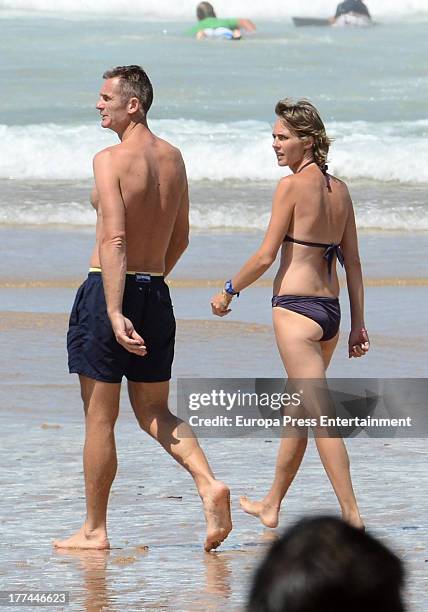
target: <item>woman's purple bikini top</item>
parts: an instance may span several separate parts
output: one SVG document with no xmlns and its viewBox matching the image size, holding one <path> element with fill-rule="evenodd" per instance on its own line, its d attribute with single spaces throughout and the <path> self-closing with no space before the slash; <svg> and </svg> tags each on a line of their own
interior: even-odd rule
<svg viewBox="0 0 428 612">
<path fill-rule="evenodd" d="M 287 234 L 284 239 L 284 242 L 289 242 L 311 247 L 324 248 L 323 258 L 327 261 L 329 278 L 331 276 L 332 266 L 335 254 L 342 268 L 344 264 L 344 258 L 342 250 L 339 244 L 333 243 L 329 244 L 310 242 L 299 240 L 292 237 Z M 330 178 L 328 174 L 327 175 L 328 166 L 324 165 L 322 168 L 318 166 L 326 178 L 326 185 L 328 190 L 331 191 Z M 297 172 L 298 173 L 311 164 L 317 162 L 311 161 L 301 167 Z"/>
</svg>

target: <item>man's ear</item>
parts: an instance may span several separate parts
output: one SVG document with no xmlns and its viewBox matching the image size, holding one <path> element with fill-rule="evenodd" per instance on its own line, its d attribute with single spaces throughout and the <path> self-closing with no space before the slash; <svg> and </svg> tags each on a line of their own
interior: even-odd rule
<svg viewBox="0 0 428 612">
<path fill-rule="evenodd" d="M 132 113 L 132 114 L 139 111 L 140 109 L 140 102 L 137 97 L 133 97 L 129 99 L 127 107 L 128 113 Z"/>
</svg>

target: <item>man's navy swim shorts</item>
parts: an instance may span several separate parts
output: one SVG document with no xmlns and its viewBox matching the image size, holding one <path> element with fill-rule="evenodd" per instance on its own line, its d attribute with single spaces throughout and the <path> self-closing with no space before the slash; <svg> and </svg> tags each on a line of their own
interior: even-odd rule
<svg viewBox="0 0 428 612">
<path fill-rule="evenodd" d="M 107 312 L 101 272 L 90 272 L 87 279 L 78 290 L 71 312 L 67 337 L 68 360 L 70 373 L 77 373 L 96 380 L 113 383 L 119 383 L 124 375 L 129 381 L 142 382 L 161 382 L 171 379 L 171 368 L 174 354 L 175 332 L 176 327 L 169 289 L 162 276 L 156 276 L 140 273 L 126 275 L 122 312 L 133 324 L 135 329 L 144 339 L 147 350 L 145 357 L 130 353 L 116 341 Z"/>
</svg>

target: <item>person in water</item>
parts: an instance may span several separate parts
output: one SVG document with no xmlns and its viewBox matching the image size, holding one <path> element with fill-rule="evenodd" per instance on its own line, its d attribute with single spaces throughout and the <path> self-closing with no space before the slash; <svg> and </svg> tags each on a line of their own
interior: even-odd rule
<svg viewBox="0 0 428 612">
<path fill-rule="evenodd" d="M 345 15 L 349 15 L 368 18 L 366 19 L 371 20 L 371 16 L 367 7 L 365 3 L 361 0 L 346 0 L 340 3 L 337 7 L 335 16 L 331 20 L 332 23 L 334 23 L 341 17 Z"/>
<path fill-rule="evenodd" d="M 208 2 L 201 2 L 197 5 L 196 12 L 198 23 L 190 29 L 189 33 L 195 35 L 197 39 L 210 38 L 240 39 L 242 35 L 242 30 L 249 32 L 253 32 L 257 29 L 252 21 L 242 18 L 218 18 L 212 5 Z"/>
<path fill-rule="evenodd" d="M 336 260 L 345 267 L 351 311 L 351 328 L 348 344 L 348 357 L 357 358 L 364 356 L 369 348 L 369 340 L 364 321 L 364 292 L 353 206 L 346 184 L 327 172 L 326 162 L 330 144 L 324 125 L 316 108 L 307 100 L 284 99 L 278 102 L 275 109 L 277 117 L 273 130 L 273 148 L 280 167 L 290 167 L 292 174 L 281 179 L 274 194 L 271 218 L 261 246 L 239 271 L 211 301 L 213 314 L 223 317 L 229 313 L 232 299 L 269 269 L 281 247 L 281 262 L 273 285 L 273 325 L 280 354 L 289 379 L 317 379 L 325 382 L 326 371 L 338 342 L 340 321 L 339 284 L 336 269 Z M 299 437 L 282 437 L 273 484 L 262 501 L 253 502 L 245 497 L 241 498 L 241 506 L 246 512 L 259 518 L 266 527 L 277 527 L 281 503 L 299 468 L 307 446 L 307 427 Z M 348 455 L 343 440 L 338 437 L 315 436 L 319 455 L 339 501 L 343 518 L 356 527 L 363 526 L 352 485 Z"/>
</svg>

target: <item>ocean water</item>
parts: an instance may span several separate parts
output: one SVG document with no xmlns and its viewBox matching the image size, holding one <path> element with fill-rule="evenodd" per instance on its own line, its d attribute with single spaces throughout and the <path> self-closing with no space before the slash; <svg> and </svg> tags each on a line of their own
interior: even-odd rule
<svg viewBox="0 0 428 612">
<path fill-rule="evenodd" d="M 191 0 L 179 0 L 173 3 L 168 0 L 147 0 L 143 3 L 138 3 L 130 7 L 126 0 L 106 0 L 101 4 L 90 3 L 86 0 L 0 0 L 0 9 L 8 9 L 12 11 L 36 11 L 59 12 L 63 14 L 83 13 L 87 14 L 108 13 L 119 15 L 132 13 L 146 17 L 167 20 L 173 18 L 186 20 L 194 17 L 195 3 Z M 295 15 L 325 16 L 334 13 L 335 3 L 329 3 L 324 0 L 289 0 L 285 3 L 280 3 L 276 0 L 254 1 L 250 5 L 244 0 L 217 0 L 214 5 L 219 14 L 227 13 L 237 15 L 262 18 L 285 18 Z M 427 14 L 427 7 L 424 0 L 369 0 L 369 7 L 374 17 L 380 16 L 390 18 L 414 17 Z"/>
<path fill-rule="evenodd" d="M 369 5 L 380 25 L 369 29 L 293 28 L 289 18 L 298 8 L 292 1 L 278 11 L 276 21 L 258 21 L 258 33 L 235 44 L 220 41 L 197 42 L 184 33 L 193 20 L 189 3 L 174 3 L 173 14 L 166 11 L 166 3 L 147 3 L 130 18 L 119 1 L 103 4 L 103 15 L 92 15 L 85 2 L 0 2 L 0 51 L 3 59 L 0 74 L 0 224 L 43 225 L 54 224 L 93 226 L 94 215 L 87 205 L 94 153 L 116 141 L 116 135 L 101 129 L 95 105 L 104 69 L 118 64 L 141 63 L 151 76 L 155 90 L 155 101 L 149 115 L 152 129 L 182 149 L 191 185 L 193 227 L 197 229 L 222 228 L 224 232 L 265 229 L 275 183 L 285 171 L 277 168 L 271 149 L 271 130 L 276 100 L 286 96 L 310 98 L 319 108 L 334 142 L 330 155 L 330 171 L 348 181 L 355 199 L 359 228 L 404 231 L 428 231 L 428 207 L 426 193 L 428 182 L 428 118 L 426 107 L 428 92 L 426 23 L 428 10 L 425 2 L 389 3 L 378 1 Z M 253 3 L 250 16 L 272 18 L 275 3 Z M 303 3 L 299 12 L 321 13 L 325 2 Z M 237 2 L 226 10 L 243 15 L 244 4 Z"/>
</svg>

